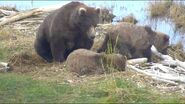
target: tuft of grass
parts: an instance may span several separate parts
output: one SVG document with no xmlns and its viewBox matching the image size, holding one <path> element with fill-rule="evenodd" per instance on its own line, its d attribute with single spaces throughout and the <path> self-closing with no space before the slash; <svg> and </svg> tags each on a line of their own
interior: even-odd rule
<svg viewBox="0 0 185 104">
<path fill-rule="evenodd" d="M 152 19 L 163 18 L 168 15 L 168 11 L 170 8 L 172 1 L 155 1 L 157 2 L 153 2 L 149 4 L 149 17 Z"/>
<path fill-rule="evenodd" d="M 119 34 L 117 34 L 116 37 L 115 43 L 114 40 L 109 39 L 107 45 L 107 49 L 105 51 L 107 54 L 118 53 L 117 51 L 117 47 L 119 39 Z"/>
<path fill-rule="evenodd" d="M 113 54 L 118 53 L 117 51 L 117 47 L 119 38 L 119 33 L 116 38 L 115 42 L 112 41 L 114 40 L 109 39 L 107 45 L 107 49 L 105 51 L 106 54 Z M 105 55 L 104 59 L 102 60 L 104 61 L 108 64 L 102 66 L 107 67 L 105 68 L 106 72 L 111 73 L 118 71 L 118 69 L 114 67 L 112 60 L 113 62 L 113 57 L 112 59 L 110 58 L 105 58 L 108 56 Z"/>
<path fill-rule="evenodd" d="M 6 49 L 0 48 L 0 61 L 7 61 L 7 58 L 9 54 L 8 55 L 8 50 Z"/>
<path fill-rule="evenodd" d="M 127 22 L 133 24 L 137 24 L 138 22 L 138 21 L 133 14 L 131 14 L 127 16 L 122 18 L 121 22 Z"/>
<path fill-rule="evenodd" d="M 23 51 L 28 51 L 32 52 L 33 50 L 33 46 L 34 36 L 30 36 L 26 35 L 22 32 L 21 32 L 18 30 L 13 29 L 10 27 L 6 26 L 4 27 L 0 27 L 0 60 L 6 61 L 15 53 Z"/>
<path fill-rule="evenodd" d="M 168 50 L 168 54 L 174 58 L 175 59 L 177 59 L 181 61 L 185 61 L 185 53 L 183 48 L 183 44 L 184 43 L 180 42 L 179 43 L 172 45 L 171 46 Z"/>
</svg>

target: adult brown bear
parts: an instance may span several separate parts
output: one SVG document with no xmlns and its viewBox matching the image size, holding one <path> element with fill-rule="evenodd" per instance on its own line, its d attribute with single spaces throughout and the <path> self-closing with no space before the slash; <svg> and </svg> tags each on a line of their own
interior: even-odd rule
<svg viewBox="0 0 185 104">
<path fill-rule="evenodd" d="M 138 26 L 133 24 L 122 22 L 119 23 L 115 25 L 110 25 L 111 28 L 107 29 L 109 30 L 104 30 L 108 33 L 104 34 L 106 35 L 102 45 L 97 49 L 97 52 L 102 52 L 111 47 L 113 49 L 115 49 L 116 53 L 119 53 L 128 57 L 126 58 L 135 58 L 144 57 L 148 58 L 148 61 L 151 61 L 151 54 L 152 56 L 151 50 L 151 46 L 154 45 L 158 48 L 160 52 L 165 53 L 166 53 L 167 47 L 169 44 L 169 36 L 168 36 L 165 34 L 153 31 L 150 27 L 146 26 Z M 107 45 L 109 42 L 109 48 Z"/>
<path fill-rule="evenodd" d="M 74 50 L 80 48 L 90 49 L 93 43 L 94 34 L 93 33 L 94 27 L 98 24 L 99 20 L 100 9 L 96 9 L 85 5 L 85 4 L 78 2 L 71 2 L 56 10 L 47 16 L 42 23 L 39 28 L 38 31 L 34 45 L 36 51 L 38 55 L 39 55 L 43 58 L 49 62 L 55 61 L 60 62 L 61 62 L 65 61 L 68 55 Z"/>
</svg>

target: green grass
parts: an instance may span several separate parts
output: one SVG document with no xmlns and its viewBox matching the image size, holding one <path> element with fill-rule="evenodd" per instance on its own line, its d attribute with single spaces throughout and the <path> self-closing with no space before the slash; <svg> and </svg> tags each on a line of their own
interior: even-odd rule
<svg viewBox="0 0 185 104">
<path fill-rule="evenodd" d="M 8 60 L 11 56 L 13 54 L 17 52 L 21 52 L 21 48 L 19 47 L 17 47 L 14 49 L 9 48 L 9 49 L 6 47 L 2 47 L 4 48 L 0 47 L 0 61 L 8 61 Z M 1 42 L 0 44 L 1 46 Z"/>
<path fill-rule="evenodd" d="M 6 61 L 9 54 L 8 55 L 8 50 L 4 48 L 0 48 L 0 61 Z"/>
<path fill-rule="evenodd" d="M 30 77 L 22 76 L 14 74 L 0 74 L 0 103 L 4 102 L 11 103 L 26 103 L 30 102 L 35 103 L 43 103 L 58 102 L 63 95 L 71 92 L 72 90 L 72 89 L 69 85 L 65 84 L 63 84 L 49 83 L 38 81 L 32 80 Z"/>
<path fill-rule="evenodd" d="M 134 82 L 125 80 L 120 78 L 107 78 L 97 81 L 92 81 L 87 83 L 74 85 L 73 86 L 69 84 L 65 83 L 62 84 L 54 82 L 48 82 L 33 80 L 31 77 L 11 73 L 7 74 L 0 74 L 0 103 L 98 103 L 102 102 L 107 103 L 116 103 L 114 102 L 121 103 L 156 103 L 165 102 L 174 103 L 178 103 L 182 102 L 182 101 L 179 96 L 160 95 L 159 92 L 155 92 L 150 90 L 151 89 L 141 87 L 141 88 L 137 87 Z"/>
</svg>

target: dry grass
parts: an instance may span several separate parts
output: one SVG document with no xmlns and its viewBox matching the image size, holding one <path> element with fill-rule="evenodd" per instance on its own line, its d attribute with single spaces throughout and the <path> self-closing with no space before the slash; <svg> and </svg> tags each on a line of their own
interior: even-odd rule
<svg viewBox="0 0 185 104">
<path fill-rule="evenodd" d="M 152 2 L 151 4 L 150 2 L 149 9 L 149 15 L 151 19 L 162 18 L 163 18 L 167 15 L 167 11 L 168 11 L 170 7 L 170 3 L 172 2 Z"/>
<path fill-rule="evenodd" d="M 120 21 L 122 22 L 126 22 L 134 24 L 137 24 L 138 22 L 138 21 L 133 14 L 131 14 L 125 17 L 122 17 L 124 18 Z"/>
<path fill-rule="evenodd" d="M 178 43 L 176 44 L 171 46 L 168 50 L 169 55 L 173 57 L 175 59 L 182 60 L 180 61 L 185 61 L 185 53 L 183 49 L 183 44 L 182 43 Z"/>
<path fill-rule="evenodd" d="M 33 44 L 35 36 L 31 35 L 25 35 L 25 33 L 23 33 L 17 30 L 13 29 L 9 28 L 11 27 L 6 26 L 5 27 L 1 27 L 0 30 L 0 45 L 1 51 L 5 51 L 7 55 L 7 59 L 11 58 L 9 57 L 11 56 L 15 53 L 17 52 L 24 51 L 24 50 L 30 52 L 34 51 L 33 50 Z"/>
<path fill-rule="evenodd" d="M 163 20 L 172 21 L 170 22 L 174 23 L 175 29 L 174 31 L 179 33 L 183 35 L 185 34 L 185 5 L 181 3 L 173 1 L 160 1 L 156 2 L 151 2 L 148 9 L 148 14 L 150 19 L 153 20 Z"/>
<path fill-rule="evenodd" d="M 3 56 L 4 59 L 5 57 L 7 62 L 8 61 L 13 68 L 13 73 L 17 73 L 21 74 L 30 75 L 35 79 L 51 81 L 61 81 L 59 82 L 67 81 L 72 79 L 76 80 L 74 81 L 75 83 L 78 78 L 78 76 L 74 76 L 72 72 L 71 74 L 65 67 L 65 63 L 61 64 L 62 63 L 48 63 L 37 55 L 35 51 L 33 46 L 35 38 L 35 36 L 33 35 L 28 35 L 25 33 L 21 31 L 15 29 L 11 29 L 9 26 L 5 26 L 0 28 L 0 53 L 6 53 L 6 56 Z M 6 60 L 1 60 L 1 61 L 5 61 Z"/>
<path fill-rule="evenodd" d="M 178 33 L 184 34 L 185 32 L 185 5 L 179 4 L 175 4 L 171 6 L 170 13 L 170 17 L 172 21 L 175 25 L 175 31 L 180 32 Z"/>
</svg>

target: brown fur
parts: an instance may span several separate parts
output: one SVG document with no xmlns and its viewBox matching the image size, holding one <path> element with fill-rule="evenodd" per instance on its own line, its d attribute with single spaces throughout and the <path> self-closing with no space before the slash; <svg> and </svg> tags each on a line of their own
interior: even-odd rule
<svg viewBox="0 0 185 104">
<path fill-rule="evenodd" d="M 154 45 L 159 51 L 160 52 L 164 54 L 167 54 L 167 50 L 169 43 L 169 36 L 163 33 L 153 31 L 150 27 L 146 26 L 139 26 L 132 24 L 124 22 L 121 22 L 115 25 L 109 25 L 109 28 L 106 27 L 103 31 L 97 33 L 104 34 L 105 34 L 105 38 L 104 38 L 103 42 L 99 42 L 98 45 L 96 41 L 95 42 L 92 48 L 92 50 L 99 52 L 104 52 L 109 48 L 111 48 L 107 46 L 107 44 L 111 44 L 112 45 L 111 47 L 113 50 L 114 48 L 116 53 L 119 53 L 128 57 L 126 58 L 132 58 L 147 57 L 149 62 L 150 60 L 151 62 L 151 45 Z M 100 28 L 102 27 L 97 27 Z M 96 38 L 94 39 L 97 40 Z"/>
<path fill-rule="evenodd" d="M 91 7 L 89 7 L 82 3 L 76 2 L 72 2 L 65 5 L 64 6 L 48 15 L 40 26 L 37 34 L 34 46 L 37 53 L 43 58 L 49 62 L 56 61 L 63 62 L 72 51 L 76 49 L 81 48 L 90 49 L 93 43 L 93 38 L 94 38 L 92 29 L 96 26 L 99 21 L 99 17 L 100 9 L 95 9 Z M 82 8 L 84 9 L 79 9 Z"/>
<path fill-rule="evenodd" d="M 125 70 L 126 58 L 119 54 L 111 54 L 97 53 L 89 50 L 83 49 L 80 49 L 76 50 L 69 55 L 66 61 L 66 63 L 67 69 L 73 72 L 74 72 L 79 75 L 86 75 L 97 74 L 101 74 L 105 72 L 107 68 L 107 65 L 112 65 L 109 67 L 112 67 L 118 69 L 120 71 L 121 71 Z"/>
<path fill-rule="evenodd" d="M 133 24 L 122 22 L 119 23 L 115 25 L 112 25 L 112 28 L 108 30 L 103 44 L 97 51 L 97 52 L 101 52 L 106 50 L 108 47 L 107 48 L 107 44 L 109 41 L 112 45 L 112 49 L 117 49 L 117 52 L 123 55 L 126 55 L 128 59 L 129 58 L 134 58 L 143 57 L 143 56 L 148 58 L 149 62 L 151 59 L 151 51 L 150 49 L 152 45 L 153 37 L 155 36 L 155 32 L 151 30 L 151 28 L 147 26 L 137 26 Z"/>
<path fill-rule="evenodd" d="M 164 54 L 167 54 L 167 50 L 169 46 L 169 38 L 171 38 L 167 35 L 161 32 L 156 32 L 156 35 L 154 39 L 154 45 L 158 50 L 160 52 Z"/>
</svg>

